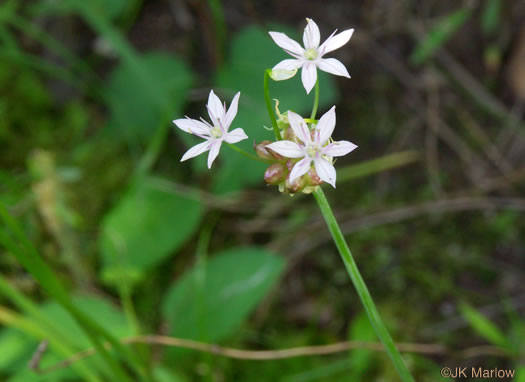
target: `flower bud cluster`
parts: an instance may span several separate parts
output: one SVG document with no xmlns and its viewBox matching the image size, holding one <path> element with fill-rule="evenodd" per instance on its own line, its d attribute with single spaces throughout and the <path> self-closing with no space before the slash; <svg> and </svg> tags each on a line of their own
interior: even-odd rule
<svg viewBox="0 0 525 382">
<path fill-rule="evenodd" d="M 253 145 L 256 153 L 260 158 L 274 162 L 266 170 L 264 174 L 264 180 L 269 185 L 278 185 L 279 191 L 293 195 L 299 192 L 310 193 L 314 191 L 319 185 L 323 183 L 313 167 L 307 173 L 291 182 L 289 179 L 290 173 L 295 164 L 297 163 L 298 159 L 287 158 L 266 147 L 273 142 L 266 140 Z M 290 128 L 283 131 L 285 139 L 292 139 L 285 134 L 294 133 Z"/>
</svg>

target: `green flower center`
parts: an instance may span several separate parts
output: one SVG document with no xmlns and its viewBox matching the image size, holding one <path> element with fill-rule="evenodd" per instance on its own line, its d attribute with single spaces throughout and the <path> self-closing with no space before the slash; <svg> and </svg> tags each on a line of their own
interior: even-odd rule
<svg viewBox="0 0 525 382">
<path fill-rule="evenodd" d="M 218 126 L 214 126 L 210 131 L 210 135 L 214 138 L 219 138 L 223 135 L 222 132 L 221 128 Z"/>
<path fill-rule="evenodd" d="M 310 48 L 304 52 L 304 57 L 308 60 L 315 60 L 318 56 L 318 54 L 317 49 L 313 48 Z"/>
<path fill-rule="evenodd" d="M 311 158 L 316 158 L 319 153 L 320 153 L 321 149 L 319 146 L 315 145 L 309 145 L 306 150 L 307 155 Z"/>
</svg>

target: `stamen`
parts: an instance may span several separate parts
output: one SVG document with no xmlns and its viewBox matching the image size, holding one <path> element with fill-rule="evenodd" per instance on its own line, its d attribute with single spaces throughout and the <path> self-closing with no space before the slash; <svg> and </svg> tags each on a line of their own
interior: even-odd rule
<svg viewBox="0 0 525 382">
<path fill-rule="evenodd" d="M 319 155 L 321 151 L 321 148 L 317 145 L 308 145 L 307 149 L 306 147 L 306 152 L 309 158 L 317 158 Z"/>
<path fill-rule="evenodd" d="M 221 128 L 218 126 L 214 126 L 210 131 L 210 133 L 211 137 L 216 138 L 216 139 L 222 137 L 223 133 Z"/>
<path fill-rule="evenodd" d="M 316 48 L 310 48 L 304 52 L 304 57 L 308 60 L 314 60 L 318 57 L 318 53 Z"/>
</svg>

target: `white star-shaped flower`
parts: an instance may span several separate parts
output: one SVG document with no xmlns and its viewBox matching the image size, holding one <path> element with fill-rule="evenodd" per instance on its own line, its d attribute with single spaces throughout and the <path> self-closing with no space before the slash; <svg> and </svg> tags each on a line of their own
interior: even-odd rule
<svg viewBox="0 0 525 382">
<path fill-rule="evenodd" d="M 194 157 L 203 153 L 209 150 L 208 161 L 208 168 L 210 168 L 213 162 L 219 153 L 223 141 L 232 144 L 248 138 L 242 128 L 237 128 L 229 132 L 229 128 L 238 111 L 238 104 L 240 92 L 235 95 L 228 110 L 226 110 L 226 103 L 222 104 L 219 98 L 218 98 L 211 89 L 209 96 L 207 106 L 208 113 L 212 123 L 210 124 L 202 118 L 200 121 L 186 117 L 181 119 L 174 120 L 173 122 L 177 127 L 186 132 L 204 139 L 205 141 L 194 146 L 187 151 L 181 159 L 181 162 Z"/>
<path fill-rule="evenodd" d="M 287 158 L 303 158 L 295 164 L 290 173 L 289 178 L 290 183 L 308 172 L 311 167 L 312 162 L 319 177 L 324 181 L 330 184 L 335 188 L 336 176 L 336 172 L 332 163 L 334 157 L 344 156 L 354 150 L 358 146 L 348 141 L 329 141 L 336 124 L 335 105 L 331 109 L 322 116 L 314 129 L 310 130 L 302 117 L 294 112 L 288 111 L 288 118 L 292 129 L 299 141 L 295 142 L 287 140 L 278 141 L 265 146 Z"/>
<path fill-rule="evenodd" d="M 309 93 L 316 83 L 317 77 L 317 68 L 323 71 L 336 75 L 351 78 L 345 66 L 338 60 L 334 58 L 323 58 L 324 55 L 341 47 L 349 41 L 355 29 L 349 29 L 337 34 L 335 30 L 324 43 L 320 45 L 320 32 L 316 23 L 311 19 L 307 18 L 307 25 L 304 30 L 303 38 L 304 48 L 297 42 L 289 38 L 286 34 L 279 32 L 268 32 L 275 43 L 289 54 L 295 59 L 286 59 L 277 64 L 272 70 L 276 74 L 274 79 L 282 80 L 293 77 L 298 68 L 302 68 L 302 81 L 307 93 Z"/>
</svg>

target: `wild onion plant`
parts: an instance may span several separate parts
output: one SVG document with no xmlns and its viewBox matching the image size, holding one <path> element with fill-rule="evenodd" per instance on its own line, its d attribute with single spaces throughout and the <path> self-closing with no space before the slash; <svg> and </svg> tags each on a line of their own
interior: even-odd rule
<svg viewBox="0 0 525 382">
<path fill-rule="evenodd" d="M 204 141 L 189 149 L 182 157 L 182 162 L 208 151 L 208 168 L 211 168 L 224 143 L 229 147 L 250 159 L 263 162 L 269 167 L 260 175 L 268 185 L 276 186 L 280 192 L 292 196 L 298 193 L 313 194 L 331 233 L 335 244 L 366 311 L 370 321 L 396 368 L 402 381 L 413 380 L 381 318 L 354 260 L 322 188 L 324 183 L 336 188 L 337 174 L 334 166 L 336 158 L 346 155 L 356 149 L 356 145 L 346 140 L 334 141 L 332 137 L 336 124 L 335 105 L 316 120 L 320 94 L 317 69 L 339 76 L 350 77 L 344 65 L 334 58 L 324 58 L 327 54 L 345 45 L 353 35 L 353 28 L 333 34 L 320 45 L 320 30 L 313 20 L 308 19 L 303 38 L 304 47 L 279 32 L 270 32 L 271 39 L 294 58 L 287 59 L 264 71 L 264 96 L 275 140 L 254 142 L 254 153 L 246 152 L 234 144 L 248 138 L 246 131 L 234 125 L 241 94 L 235 94 L 228 109 L 212 90 L 209 95 L 207 106 L 209 120 L 184 118 L 173 121 L 184 132 L 200 137 Z M 139 322 L 131 300 L 131 292 L 124 267 L 117 270 L 118 278 L 124 281 L 119 289 L 124 310 L 135 335 L 123 340 L 97 320 L 93 312 L 72 300 L 67 287 L 26 236 L 21 226 L 0 202 L 0 242 L 36 280 L 45 292 L 65 310 L 92 345 L 91 349 L 76 354 L 77 344 L 69 332 L 61 329 L 61 322 L 49 318 L 40 307 L 0 277 L 0 293 L 8 298 L 25 316 L 0 306 L 0 323 L 19 329 L 42 341 L 30 363 L 31 370 L 43 372 L 38 365 L 47 346 L 66 360 L 46 369 L 57 370 L 70 366 L 84 380 L 93 382 L 112 381 L 124 382 L 139 381 L 153 382 L 157 380 L 148 349 L 141 346 L 127 346 L 132 343 L 139 344 L 155 343 L 182 346 L 215 353 L 219 347 L 182 339 L 162 337 L 162 341 L 153 341 L 155 336 L 140 336 Z M 270 80 L 281 81 L 293 78 L 300 68 L 303 86 L 308 94 L 315 88 L 311 114 L 307 119 L 291 110 L 280 113 L 278 99 L 273 106 L 269 90 Z M 159 148 L 158 140 L 154 140 L 138 170 L 141 174 L 150 166 Z M 398 156 L 374 163 L 371 168 L 380 169 L 387 163 L 403 163 L 407 157 Z M 82 361 L 84 357 L 97 354 L 96 362 Z M 164 137 L 164 128 L 159 136 Z M 340 180 L 346 176 L 340 173 Z"/>
<path fill-rule="evenodd" d="M 202 138 L 204 141 L 189 149 L 182 157 L 183 161 L 208 152 L 208 168 L 211 168 L 220 151 L 224 141 L 233 149 L 249 158 L 267 163 L 268 167 L 264 174 L 264 180 L 267 184 L 278 186 L 279 191 L 291 195 L 299 193 L 313 193 L 322 214 L 349 275 L 354 285 L 376 334 L 382 342 L 402 381 L 414 381 L 405 365 L 395 344 L 380 316 L 343 235 L 322 188 L 324 182 L 335 188 L 337 176 L 334 164 L 336 158 L 346 155 L 358 147 L 347 140 L 334 141 L 331 137 L 336 125 L 335 105 L 317 120 L 316 117 L 320 94 L 317 69 L 336 75 L 351 78 L 347 70 L 341 62 L 334 58 L 325 58 L 325 55 L 343 46 L 351 39 L 354 29 L 349 29 L 339 33 L 333 32 L 325 42 L 320 45 L 320 32 L 316 23 L 311 19 L 307 19 L 307 24 L 304 30 L 303 39 L 304 47 L 281 32 L 269 32 L 275 43 L 293 57 L 282 61 L 264 72 L 264 96 L 274 134 L 275 142 L 267 140 L 254 144 L 255 156 L 233 145 L 249 137 L 242 128 L 231 129 L 238 110 L 240 92 L 234 96 L 229 108 L 211 91 L 206 105 L 210 121 L 185 118 L 172 121 L 178 128 L 188 133 Z M 278 81 L 287 80 L 294 77 L 301 68 L 301 79 L 307 94 L 315 87 L 313 107 L 309 118 L 305 118 L 290 110 L 281 114 L 278 108 L 279 103 L 277 99 L 274 114 L 269 89 L 269 78 Z"/>
</svg>

